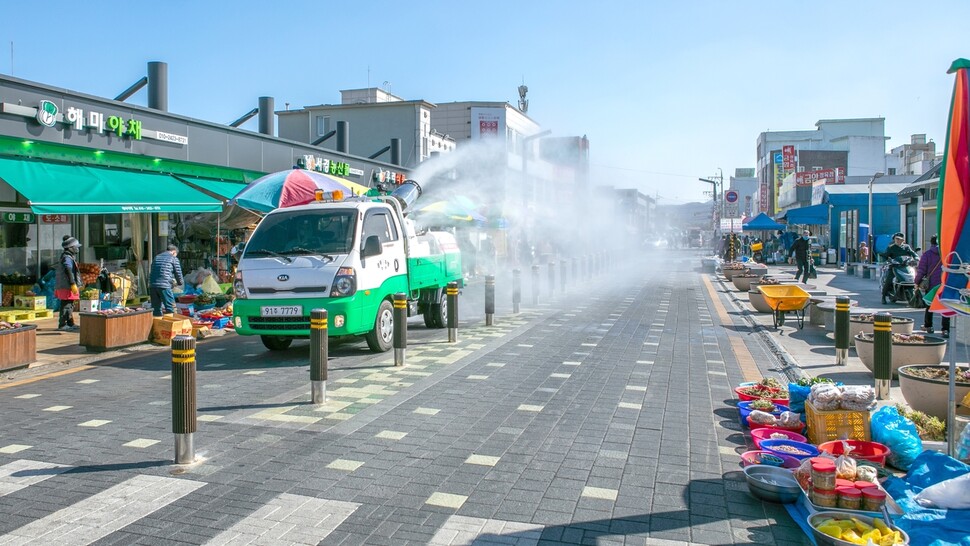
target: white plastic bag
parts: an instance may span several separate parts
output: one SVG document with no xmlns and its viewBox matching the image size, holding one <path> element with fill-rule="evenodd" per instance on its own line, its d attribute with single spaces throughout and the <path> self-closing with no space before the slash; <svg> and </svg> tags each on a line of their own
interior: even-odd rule
<svg viewBox="0 0 970 546">
<path fill-rule="evenodd" d="M 970 472 L 960 476 L 943 481 L 928 487 L 915 496 L 914 500 L 922 506 L 930 508 L 947 509 L 970 509 Z"/>
</svg>

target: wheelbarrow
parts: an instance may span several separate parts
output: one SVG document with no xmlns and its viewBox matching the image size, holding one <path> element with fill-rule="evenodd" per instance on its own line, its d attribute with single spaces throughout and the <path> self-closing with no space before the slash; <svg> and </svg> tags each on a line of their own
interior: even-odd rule
<svg viewBox="0 0 970 546">
<path fill-rule="evenodd" d="M 762 294 L 767 304 L 773 311 L 773 322 L 776 329 L 784 325 L 787 313 L 793 313 L 797 321 L 798 328 L 802 329 L 804 325 L 804 311 L 810 303 L 810 294 L 798 286 L 787 284 L 780 285 L 758 285 L 758 289 Z"/>
</svg>

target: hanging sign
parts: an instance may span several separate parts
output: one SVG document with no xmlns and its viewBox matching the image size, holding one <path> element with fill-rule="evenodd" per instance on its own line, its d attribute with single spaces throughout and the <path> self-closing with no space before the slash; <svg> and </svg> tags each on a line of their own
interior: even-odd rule
<svg viewBox="0 0 970 546">
<path fill-rule="evenodd" d="M 48 224 L 66 224 L 70 222 L 70 217 L 65 214 L 45 214 L 40 216 L 41 223 Z"/>
<path fill-rule="evenodd" d="M 36 217 L 33 213 L 11 212 L 2 212 L 2 218 L 5 223 L 28 224 L 34 223 Z"/>
</svg>

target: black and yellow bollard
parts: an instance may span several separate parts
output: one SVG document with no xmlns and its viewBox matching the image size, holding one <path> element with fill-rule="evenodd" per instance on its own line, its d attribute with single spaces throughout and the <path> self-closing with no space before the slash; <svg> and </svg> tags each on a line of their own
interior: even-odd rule
<svg viewBox="0 0 970 546">
<path fill-rule="evenodd" d="M 311 400 L 313 404 L 323 404 L 326 400 L 326 383 L 328 376 L 328 313 L 326 309 L 312 309 L 310 317 L 310 364 L 311 386 Z"/>
<path fill-rule="evenodd" d="M 459 291 L 457 282 L 449 282 L 446 289 L 447 299 L 447 315 L 448 341 L 455 344 L 458 340 L 458 297 Z"/>
<path fill-rule="evenodd" d="M 197 428 L 196 377 L 196 341 L 194 337 L 188 336 L 177 336 L 172 341 L 171 359 L 172 363 L 172 429 L 175 436 L 175 464 L 192 464 L 195 460 L 195 455 L 193 435 Z"/>
<path fill-rule="evenodd" d="M 493 326 L 495 308 L 495 278 L 492 274 L 485 277 L 485 322 L 486 326 Z"/>
<path fill-rule="evenodd" d="M 849 330 L 849 320 L 850 298 L 847 296 L 837 296 L 835 307 L 835 335 L 836 365 L 843 366 L 847 364 L 848 352 L 850 339 Z"/>
<path fill-rule="evenodd" d="M 518 269 L 513 269 L 512 276 L 512 299 L 513 313 L 520 313 L 521 293 L 521 271 Z"/>
<path fill-rule="evenodd" d="M 548 287 L 550 299 L 554 295 L 555 287 L 555 276 L 556 278 L 555 269 L 555 263 L 551 261 L 548 265 Z"/>
<path fill-rule="evenodd" d="M 877 399 L 882 400 L 890 399 L 890 384 L 892 377 L 892 345 L 891 318 L 889 313 L 884 312 L 875 314 L 873 330 L 873 375 L 875 379 L 875 387 Z"/>
<path fill-rule="evenodd" d="M 539 266 L 534 264 L 532 267 L 532 303 L 534 306 L 538 305 L 539 299 L 539 281 L 540 283 Z"/>
<path fill-rule="evenodd" d="M 404 293 L 396 293 L 392 295 L 393 303 L 393 339 L 394 361 L 394 366 L 404 366 L 405 364 L 407 341 L 407 295 Z M 449 318 L 451 304 L 449 296 L 448 307 Z"/>
<path fill-rule="evenodd" d="M 560 260 L 560 292 L 564 294 L 566 290 L 567 278 L 567 264 L 566 260 Z"/>
</svg>

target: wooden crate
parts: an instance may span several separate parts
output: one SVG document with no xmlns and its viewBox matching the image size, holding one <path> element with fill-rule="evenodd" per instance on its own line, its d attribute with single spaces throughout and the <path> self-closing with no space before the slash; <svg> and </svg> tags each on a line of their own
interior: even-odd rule
<svg viewBox="0 0 970 546">
<path fill-rule="evenodd" d="M 36 325 L 26 325 L 21 328 L 10 330 L 0 330 L 0 370 L 8 369 L 26 366 L 36 360 Z"/>
<path fill-rule="evenodd" d="M 105 315 L 97 313 L 80 313 L 80 344 L 90 351 L 102 351 L 144 343 L 148 341 L 152 325 L 152 315 L 150 309 L 119 314 Z"/>
</svg>

